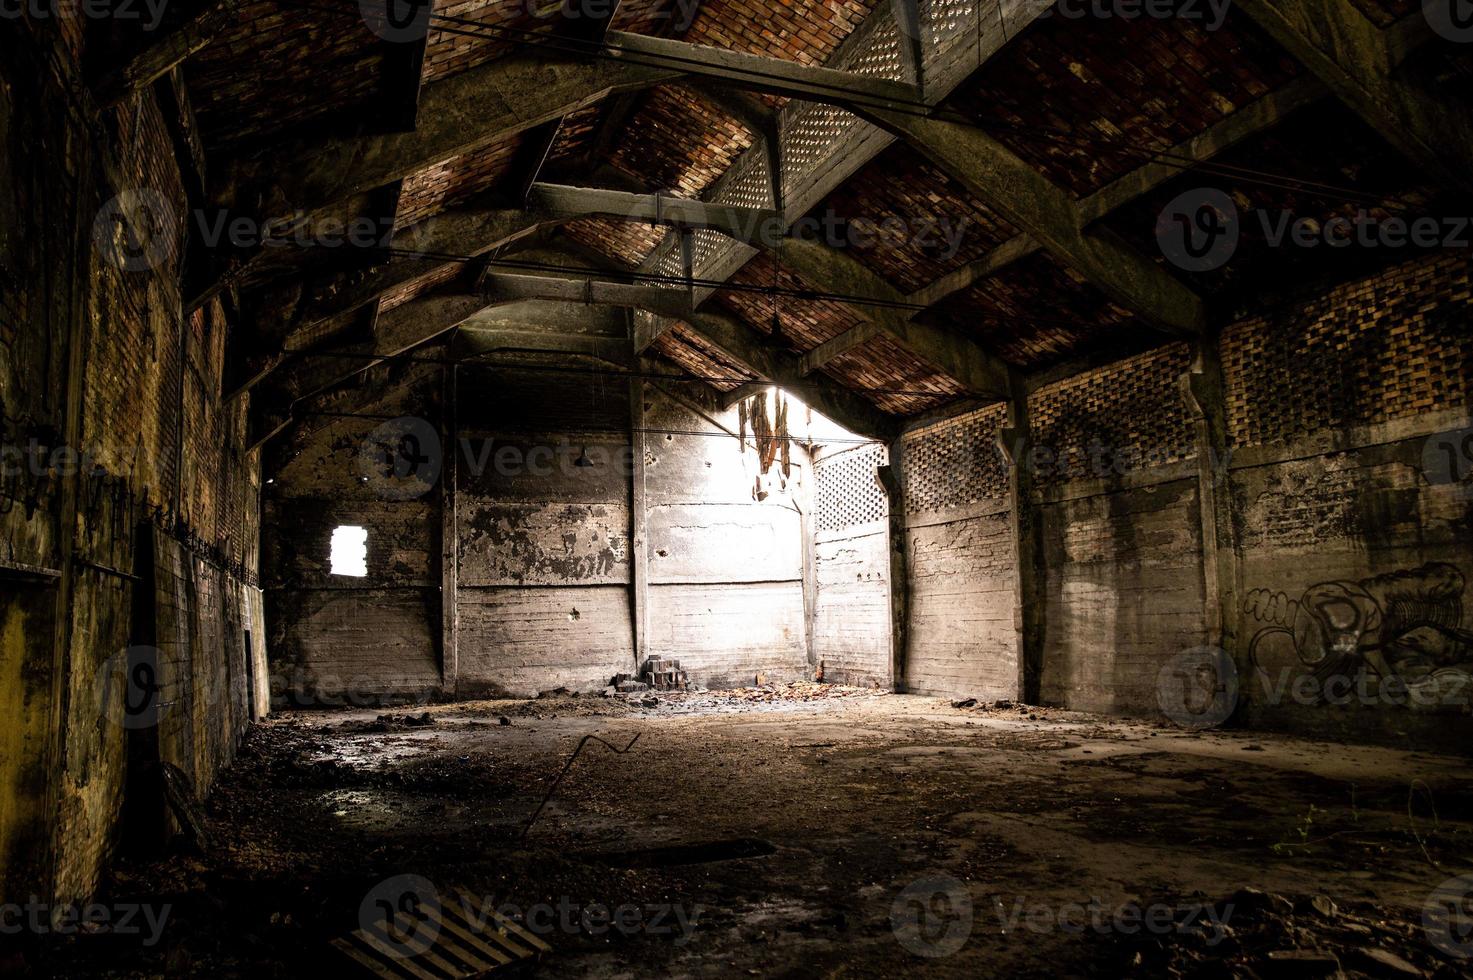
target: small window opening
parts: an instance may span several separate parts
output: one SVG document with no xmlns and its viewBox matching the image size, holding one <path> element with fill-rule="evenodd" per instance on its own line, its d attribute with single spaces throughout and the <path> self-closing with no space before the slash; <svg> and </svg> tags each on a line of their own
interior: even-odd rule
<svg viewBox="0 0 1473 980">
<path fill-rule="evenodd" d="M 339 526 L 332 533 L 330 558 L 332 574 L 364 578 L 367 574 L 366 562 L 367 550 L 367 530 L 359 526 Z"/>
</svg>

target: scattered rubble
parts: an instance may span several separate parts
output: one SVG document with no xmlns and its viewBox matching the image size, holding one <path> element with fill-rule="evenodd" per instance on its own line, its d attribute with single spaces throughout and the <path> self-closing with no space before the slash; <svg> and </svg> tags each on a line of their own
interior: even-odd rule
<svg viewBox="0 0 1473 980">
<path fill-rule="evenodd" d="M 1174 927 L 1162 934 L 1115 935 L 1116 952 L 1104 973 L 1118 966 L 1117 976 L 1284 978 L 1443 978 L 1468 977 L 1467 964 L 1444 958 L 1427 942 L 1422 920 L 1413 912 L 1364 903 L 1340 905 L 1325 894 L 1291 897 L 1246 887 L 1216 902 L 1198 895 L 1188 899 L 1163 899 L 1160 904 L 1179 909 L 1210 907 L 1220 916 L 1223 924 L 1200 929 L 1200 916 L 1180 915 Z"/>
</svg>

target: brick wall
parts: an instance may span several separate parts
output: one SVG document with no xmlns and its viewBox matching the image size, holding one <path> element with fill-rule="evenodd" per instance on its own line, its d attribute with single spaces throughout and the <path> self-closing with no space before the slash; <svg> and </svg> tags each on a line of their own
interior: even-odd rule
<svg viewBox="0 0 1473 980">
<path fill-rule="evenodd" d="M 173 606 L 194 625 L 190 671 L 171 682 L 181 703 L 219 702 L 219 714 L 192 712 L 179 718 L 176 760 L 203 791 L 231 756 L 250 710 L 247 691 L 231 685 L 262 657 L 258 638 L 248 658 L 243 625 L 255 570 L 257 459 L 243 449 L 244 404 L 222 407 L 219 389 L 228 319 L 217 305 L 184 320 L 178 267 L 186 204 L 165 120 L 150 91 L 99 125 L 78 73 L 83 40 L 79 19 L 26 20 L 0 38 L 0 440 L 10 463 L 0 487 L 0 635 L 5 636 L 0 678 L 8 703 L 27 707 L 6 716 L 6 761 L 0 764 L 0 812 L 29 814 L 30 822 L 0 819 L 4 891 L 76 899 L 90 895 L 117 840 L 119 807 L 131 785 L 127 764 L 130 729 L 123 724 L 123 652 L 140 637 L 139 609 L 157 613 L 153 595 L 138 595 L 137 525 L 200 566 L 171 592 Z M 157 219 L 148 263 L 121 265 L 115 249 L 138 210 L 124 204 L 146 191 Z M 53 465 L 32 466 L 14 453 L 35 445 Z M 64 704 L 60 728 L 51 728 L 51 711 Z"/>
</svg>

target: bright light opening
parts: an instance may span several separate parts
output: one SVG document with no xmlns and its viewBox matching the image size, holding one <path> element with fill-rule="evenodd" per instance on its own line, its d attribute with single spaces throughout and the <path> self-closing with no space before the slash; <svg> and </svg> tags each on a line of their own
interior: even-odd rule
<svg viewBox="0 0 1473 980">
<path fill-rule="evenodd" d="M 365 528 L 357 526 L 339 526 L 334 530 L 331 541 L 331 574 L 357 577 L 366 577 L 367 533 Z"/>
</svg>

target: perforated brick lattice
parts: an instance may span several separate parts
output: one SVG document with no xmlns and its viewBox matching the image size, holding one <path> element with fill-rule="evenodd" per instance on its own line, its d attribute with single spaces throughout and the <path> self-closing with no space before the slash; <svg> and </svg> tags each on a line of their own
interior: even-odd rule
<svg viewBox="0 0 1473 980">
<path fill-rule="evenodd" d="M 910 433 L 903 440 L 903 480 L 906 509 L 912 513 L 932 512 L 1004 498 L 1009 495 L 1009 475 L 1005 461 L 996 444 L 997 433 L 1007 422 L 1006 406 L 996 405 Z"/>
<path fill-rule="evenodd" d="M 1230 444 L 1238 448 L 1298 439 L 1326 429 L 1379 423 L 1466 405 L 1466 373 L 1473 362 L 1473 333 L 1466 327 L 1473 302 L 1469 260 L 1458 252 L 1407 263 L 1369 279 L 1347 284 L 1309 303 L 1235 325 L 1225 331 L 1221 345 Z"/>
<path fill-rule="evenodd" d="M 877 467 L 888 463 L 888 451 L 883 445 L 866 445 L 821 459 L 815 465 L 816 487 L 816 524 L 819 531 L 831 531 L 884 519 L 888 516 L 888 500 L 876 477 Z"/>
<path fill-rule="evenodd" d="M 1180 392 L 1179 379 L 1190 367 L 1190 350 L 1187 344 L 1174 344 L 1038 391 L 1029 402 L 1034 452 L 1031 456 L 1037 485 L 1048 486 L 1080 479 L 1107 479 L 1195 457 L 1194 433 Z"/>
</svg>

